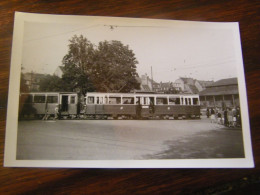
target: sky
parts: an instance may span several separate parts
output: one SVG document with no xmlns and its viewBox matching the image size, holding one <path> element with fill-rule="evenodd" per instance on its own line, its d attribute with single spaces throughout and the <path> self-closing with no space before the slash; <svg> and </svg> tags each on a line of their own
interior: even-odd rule
<svg viewBox="0 0 260 195">
<path fill-rule="evenodd" d="M 233 32 L 230 28 L 217 28 L 214 26 L 181 24 L 174 26 L 164 26 L 140 25 L 138 23 L 114 24 L 113 29 L 109 24 L 100 22 L 96 23 L 95 22 L 83 24 L 63 23 L 48 22 L 48 23 L 25 22 L 24 29 L 22 66 L 24 72 L 35 72 L 40 73 L 53 74 L 57 67 L 62 65 L 62 59 L 67 54 L 69 41 L 73 35 L 82 35 L 97 46 L 100 41 L 109 40 L 119 40 L 125 45 L 129 45 L 129 48 L 133 50 L 138 61 L 137 70 L 139 76 L 145 74 L 151 77 L 151 66 L 153 71 L 153 77 L 156 82 L 173 82 L 180 77 L 190 77 L 200 80 L 212 80 L 216 81 L 220 79 L 233 77 L 237 77 L 236 64 L 236 58 L 234 45 Z"/>
</svg>

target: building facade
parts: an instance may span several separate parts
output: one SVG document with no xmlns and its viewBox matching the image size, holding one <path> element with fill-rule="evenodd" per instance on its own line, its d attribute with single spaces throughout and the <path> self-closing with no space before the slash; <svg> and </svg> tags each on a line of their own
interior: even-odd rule
<svg viewBox="0 0 260 195">
<path fill-rule="evenodd" d="M 238 89 L 238 85 L 237 78 L 230 78 L 226 79 L 223 79 L 215 82 L 211 85 L 206 87 L 207 88 L 199 93 L 200 97 L 201 104 L 203 108 L 212 107 L 225 108 L 230 107 L 228 108 L 238 107 L 240 106 Z"/>
<path fill-rule="evenodd" d="M 45 75 L 43 74 L 31 72 L 26 72 L 28 73 L 23 73 L 23 78 L 25 82 L 25 84 L 27 87 L 29 91 L 39 91 L 40 85 L 40 83 L 41 79 L 45 77 Z"/>
</svg>

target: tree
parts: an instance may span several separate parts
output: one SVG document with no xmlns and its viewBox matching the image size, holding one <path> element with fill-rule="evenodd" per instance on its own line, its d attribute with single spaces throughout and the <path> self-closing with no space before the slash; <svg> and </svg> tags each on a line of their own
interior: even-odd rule
<svg viewBox="0 0 260 195">
<path fill-rule="evenodd" d="M 94 71 L 95 77 L 95 85 L 100 91 L 111 92 L 129 92 L 134 89 L 140 89 L 140 85 L 136 79 L 138 75 L 136 71 L 136 66 L 138 63 L 132 50 L 130 50 L 128 44 L 127 46 L 123 45 L 120 41 L 104 41 L 99 43 L 96 54 L 96 59 Z"/>
<path fill-rule="evenodd" d="M 132 50 L 130 50 L 128 46 L 124 46 L 120 41 L 104 41 L 99 43 L 97 48 L 92 43 L 82 36 L 78 36 L 74 35 L 70 41 L 68 54 L 65 55 L 63 59 L 63 75 L 62 79 L 69 84 L 71 90 L 79 89 L 83 95 L 88 91 L 111 92 L 129 92 L 133 89 L 139 89 L 140 85 L 136 79 L 138 75 L 136 71 L 136 67 L 137 63 L 138 63 Z"/>
<path fill-rule="evenodd" d="M 92 82 L 90 78 L 90 75 L 92 75 L 95 52 L 93 44 L 85 38 L 82 35 L 78 37 L 79 36 L 74 35 L 70 41 L 68 54 L 65 55 L 62 62 L 64 66 L 62 70 L 63 70 L 63 74 L 62 78 L 67 84 L 68 82 L 68 88 L 72 91 L 77 89 L 81 90 L 80 91 L 83 95 L 88 91 L 93 91 L 94 89 Z"/>
<path fill-rule="evenodd" d="M 24 73 L 21 72 L 20 85 L 20 92 L 24 93 L 29 91 L 29 89 L 27 85 L 26 84 Z"/>
<path fill-rule="evenodd" d="M 40 88 L 39 89 L 40 91 L 51 92 L 56 92 L 71 91 L 70 88 L 69 84 L 62 79 L 55 75 L 46 75 L 41 79 L 39 84 Z"/>
</svg>

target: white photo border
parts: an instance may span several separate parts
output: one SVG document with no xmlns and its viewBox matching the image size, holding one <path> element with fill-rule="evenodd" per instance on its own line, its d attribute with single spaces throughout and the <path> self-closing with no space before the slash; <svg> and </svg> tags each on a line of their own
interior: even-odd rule
<svg viewBox="0 0 260 195">
<path fill-rule="evenodd" d="M 12 52 L 9 83 L 8 106 L 7 113 L 5 146 L 4 165 L 6 167 L 49 167 L 94 168 L 253 168 L 254 164 L 252 151 L 247 100 L 245 80 L 241 47 L 239 29 L 239 24 L 236 22 L 229 23 L 176 21 L 172 20 L 144 19 L 127 18 L 107 17 L 85 16 L 51 15 L 16 12 L 15 16 L 13 38 Z M 24 25 L 25 22 L 40 22 L 44 23 L 53 22 L 58 23 L 78 24 L 89 22 L 99 22 L 111 24 L 126 23 L 130 24 L 138 22 L 138 24 L 165 26 L 171 26 L 176 24 L 185 23 L 189 25 L 209 25 L 213 28 L 225 28 L 232 29 L 234 34 L 234 44 L 235 48 L 238 77 L 238 84 L 239 88 L 242 124 L 242 131 L 243 137 L 245 158 L 213 159 L 196 159 L 152 160 L 16 160 L 17 141 L 18 119 L 19 97 L 22 54 L 23 43 Z"/>
</svg>

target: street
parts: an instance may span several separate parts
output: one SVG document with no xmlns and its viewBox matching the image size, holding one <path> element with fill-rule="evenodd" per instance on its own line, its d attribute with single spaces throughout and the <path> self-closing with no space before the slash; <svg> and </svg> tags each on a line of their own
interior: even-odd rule
<svg viewBox="0 0 260 195">
<path fill-rule="evenodd" d="M 200 120 L 74 120 L 42 121 L 38 120 L 26 121 L 19 121 L 18 127 L 17 150 L 17 159 L 32 160 L 112 160 L 171 159 L 226 158 L 244 158 L 244 153 L 243 148 L 242 133 L 241 129 L 228 129 L 221 125 L 214 123 L 210 123 L 209 119 L 204 118 Z"/>
</svg>

